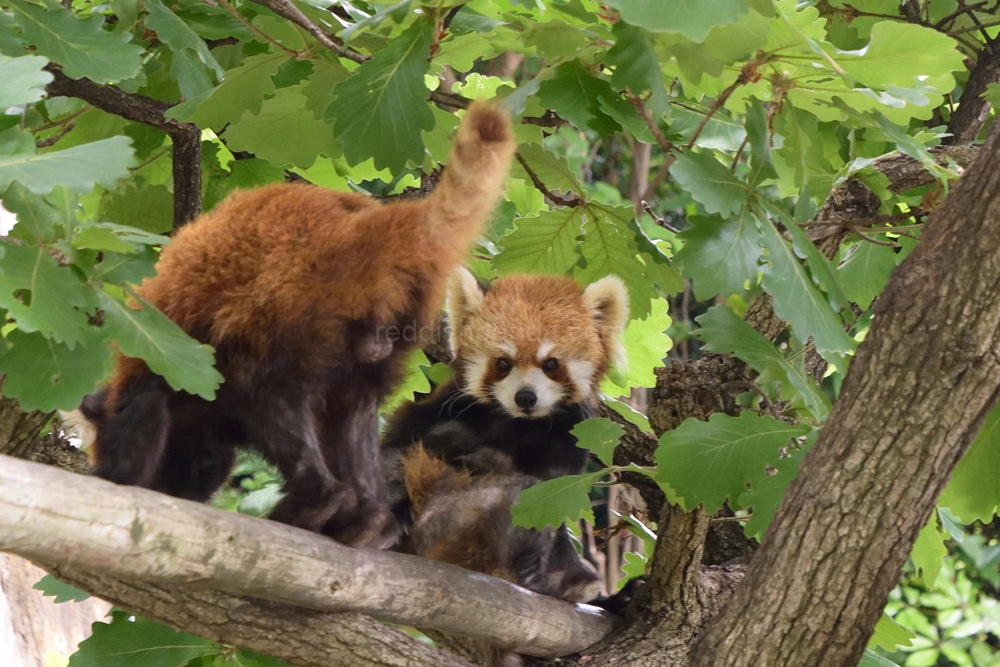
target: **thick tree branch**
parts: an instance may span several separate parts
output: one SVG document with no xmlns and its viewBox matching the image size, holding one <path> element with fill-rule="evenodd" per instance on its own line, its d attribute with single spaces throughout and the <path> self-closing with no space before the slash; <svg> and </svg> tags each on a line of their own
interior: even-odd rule
<svg viewBox="0 0 1000 667">
<path fill-rule="evenodd" d="M 808 665 L 838 667 L 856 664 L 917 537 L 950 473 L 1000 395 L 1000 170 L 1000 130 L 996 129 L 943 205 L 926 223 L 921 242 L 894 273 L 881 297 L 869 334 L 858 350 L 829 419 L 789 489 L 734 599 L 711 624 L 692 650 L 691 667 L 758 665 Z"/>
<path fill-rule="evenodd" d="M 79 475 L 0 456 L 0 549 L 46 564 L 71 564 L 75 569 L 128 581 L 147 581 L 159 586 L 223 591 L 325 612 L 358 611 L 386 621 L 486 639 L 510 651 L 548 657 L 577 651 L 601 639 L 612 627 L 603 611 L 530 593 L 509 583 L 452 566 L 400 554 L 347 548 L 324 537 L 276 523 L 235 514 L 134 487 L 120 487 L 98 479 Z"/>
<path fill-rule="evenodd" d="M 995 42 L 988 42 L 979 54 L 978 61 L 971 71 L 957 107 L 952 115 L 947 128 L 952 136 L 945 138 L 944 143 L 951 145 L 969 144 L 975 141 L 989 116 L 991 103 L 982 97 L 989 84 L 1000 82 L 1000 45 Z"/>
<path fill-rule="evenodd" d="M 67 565 L 42 565 L 61 580 L 99 596 L 129 611 L 216 641 L 278 657 L 293 665 L 349 665 L 356 667 L 472 667 L 466 660 L 409 638 L 405 634 L 358 613 L 326 613 L 259 599 L 199 588 L 160 586 L 149 581 L 128 581 L 100 575 Z"/>
<path fill-rule="evenodd" d="M 51 63 L 44 68 L 56 78 L 46 86 L 47 95 L 78 98 L 109 113 L 162 130 L 170 136 L 173 146 L 174 224 L 176 228 L 197 217 L 201 211 L 201 133 L 196 124 L 182 123 L 165 117 L 164 113 L 172 104 L 139 95 L 127 93 L 112 85 L 100 85 L 86 78 L 74 79 L 67 77 L 56 63 Z"/>
</svg>

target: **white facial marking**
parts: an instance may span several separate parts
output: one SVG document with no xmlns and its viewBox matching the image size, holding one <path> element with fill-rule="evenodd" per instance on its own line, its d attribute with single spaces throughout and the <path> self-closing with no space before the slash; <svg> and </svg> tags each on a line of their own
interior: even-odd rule
<svg viewBox="0 0 1000 667">
<path fill-rule="evenodd" d="M 494 385 L 493 390 L 494 397 L 509 414 L 516 417 L 529 418 L 539 418 L 547 416 L 555 405 L 564 397 L 565 391 L 562 385 L 549 379 L 541 369 L 537 368 L 524 369 L 515 367 L 504 379 Z M 527 410 L 518 406 L 515 400 L 516 393 L 524 389 L 528 389 L 534 392 L 536 397 L 536 404 Z"/>
<path fill-rule="evenodd" d="M 541 344 L 539 345 L 537 353 L 537 360 L 541 362 L 545 361 L 549 356 L 554 346 L 552 342 L 547 340 L 543 340 Z"/>
<path fill-rule="evenodd" d="M 517 347 L 513 343 L 506 342 L 499 345 L 500 349 L 507 355 L 514 358 L 517 354 Z"/>
<path fill-rule="evenodd" d="M 574 399 L 580 401 L 591 398 L 593 391 L 593 378 L 596 371 L 596 365 L 588 361 L 574 360 L 566 362 L 567 372 L 574 387 Z"/>
<path fill-rule="evenodd" d="M 469 394 L 484 399 L 487 395 L 485 389 L 484 382 L 488 367 L 489 359 L 488 355 L 479 353 L 471 355 L 466 362 L 464 371 L 465 381 L 464 391 Z"/>
</svg>

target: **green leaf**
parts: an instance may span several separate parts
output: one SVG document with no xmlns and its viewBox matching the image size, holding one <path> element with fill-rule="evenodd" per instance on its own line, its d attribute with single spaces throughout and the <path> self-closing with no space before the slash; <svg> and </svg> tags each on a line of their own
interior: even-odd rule
<svg viewBox="0 0 1000 667">
<path fill-rule="evenodd" d="M 155 264 L 159 256 L 153 248 L 147 246 L 137 254 L 121 254 L 108 251 L 103 253 L 101 262 L 96 266 L 95 277 L 100 280 L 120 285 L 139 285 L 144 278 L 156 276 Z"/>
<path fill-rule="evenodd" d="M 388 397 L 384 399 L 379 409 L 381 413 L 388 415 L 392 413 L 401 403 L 414 400 L 416 393 L 427 394 L 431 392 L 431 385 L 424 371 L 431 368 L 431 363 L 421 348 L 415 348 L 407 358 L 402 375 L 403 381 Z"/>
<path fill-rule="evenodd" d="M 92 290 L 79 280 L 70 268 L 61 266 L 54 260 L 47 249 L 41 246 L 6 242 L 2 244 L 3 254 L 0 264 L 0 304 L 17 323 L 19 329 L 25 333 L 38 332 L 73 349 L 77 343 L 88 340 L 90 333 L 86 311 L 96 306 Z"/>
<path fill-rule="evenodd" d="M 811 429 L 807 426 L 783 424 L 772 417 L 759 416 L 745 410 L 738 418 L 715 412 L 706 422 L 691 418 L 686 420 L 676 429 L 662 434 L 656 453 L 657 479 L 670 485 L 684 500 L 685 509 L 690 510 L 701 504 L 709 515 L 716 512 L 728 498 L 734 501 L 746 490 L 748 482 L 755 487 L 766 478 L 765 466 L 775 464 L 782 448 L 787 447 L 792 439 L 806 435 Z"/>
<path fill-rule="evenodd" d="M 91 597 L 90 594 L 80 590 L 57 579 L 51 575 L 46 575 L 34 585 L 33 589 L 41 591 L 45 597 L 54 597 L 53 602 L 58 604 L 70 601 L 75 602 L 81 602 Z"/>
<path fill-rule="evenodd" d="M 519 144 L 518 152 L 542 183 L 552 192 L 566 194 L 573 192 L 586 199 L 587 193 L 580 183 L 577 175 L 569 165 L 565 158 L 548 151 L 538 144 Z M 512 177 L 528 182 L 532 180 L 519 162 L 515 161 L 512 167 Z"/>
<path fill-rule="evenodd" d="M 754 97 L 748 104 L 746 118 L 746 126 L 750 150 L 748 183 L 754 188 L 764 181 L 777 178 L 777 174 L 771 161 L 770 150 L 771 135 L 766 111 L 763 104 Z"/>
<path fill-rule="evenodd" d="M 583 207 L 564 207 L 553 210 L 544 210 L 536 216 L 515 219 L 515 228 L 499 240 L 504 250 L 492 260 L 493 269 L 502 274 L 520 272 L 566 274 L 579 260 L 578 239 L 582 233 L 584 211 Z"/>
<path fill-rule="evenodd" d="M 16 329 L 8 334 L 6 340 L 10 347 L 0 357 L 0 372 L 5 373 L 4 390 L 6 395 L 18 399 L 22 409 L 47 412 L 58 409 L 71 410 L 78 406 L 84 396 L 94 391 L 111 369 L 113 355 L 108 345 L 95 336 L 86 344 L 79 344 L 73 350 L 38 333 L 26 333 Z"/>
<path fill-rule="evenodd" d="M 879 646 L 888 652 L 895 652 L 898 647 L 910 647 L 915 634 L 898 624 L 884 612 L 874 627 L 874 632 L 868 643 L 868 648 L 872 650 Z"/>
<path fill-rule="evenodd" d="M 93 635 L 79 644 L 78 650 L 70 658 L 69 667 L 134 667 L 138 665 L 145 667 L 182 667 L 194 659 L 203 656 L 221 653 L 223 648 L 210 640 L 178 631 L 145 618 L 137 616 L 130 622 L 125 613 L 115 614 L 112 623 L 94 623 L 92 627 Z"/>
<path fill-rule="evenodd" d="M 835 59 L 842 69 L 859 82 L 876 89 L 886 89 L 891 87 L 912 88 L 921 80 L 927 79 L 929 73 L 935 74 L 928 83 L 942 92 L 948 92 L 955 83 L 949 72 L 964 70 L 963 57 L 955 40 L 944 33 L 934 29 L 901 21 L 880 21 L 872 27 L 870 43 L 862 51 L 838 53 Z"/>
<path fill-rule="evenodd" d="M 690 227 L 679 235 L 684 244 L 675 257 L 675 265 L 682 275 L 691 279 L 696 298 L 704 302 L 718 295 L 743 294 L 747 280 L 751 286 L 757 282 L 758 264 L 763 253 L 761 247 L 762 239 L 754 217 L 745 206 L 738 214 L 727 219 L 717 216 L 687 216 Z"/>
<path fill-rule="evenodd" d="M 642 320 L 634 319 L 630 321 L 622 337 L 622 343 L 625 350 L 628 369 L 617 369 L 621 375 L 622 384 L 618 384 L 609 377 L 602 382 L 600 391 L 611 396 L 627 395 L 632 387 L 653 387 L 656 383 L 655 369 L 665 366 L 664 360 L 672 346 L 672 341 L 666 333 L 672 322 L 668 314 L 668 305 L 665 299 L 654 299 L 651 304 L 647 317 Z"/>
<path fill-rule="evenodd" d="M 162 376 L 173 389 L 198 395 L 207 400 L 214 400 L 216 387 L 224 380 L 214 366 L 214 353 L 210 346 L 199 343 L 190 337 L 172 321 L 146 301 L 138 299 L 142 309 L 136 310 L 103 292 L 99 294 L 105 317 L 105 326 L 110 336 L 117 340 L 121 353 L 127 356 L 142 358 L 153 372 Z"/>
<path fill-rule="evenodd" d="M 879 655 L 870 649 L 866 649 L 857 667 L 900 667 L 898 664 L 886 658 Z"/>
<path fill-rule="evenodd" d="M 282 52 L 272 53 L 268 52 L 251 56 L 244 59 L 240 66 L 226 72 L 225 81 L 205 95 L 170 108 L 165 114 L 167 118 L 197 123 L 201 127 L 209 127 L 219 131 L 227 124 L 237 122 L 245 110 L 252 115 L 259 114 L 265 97 L 273 93 L 275 89 L 272 77 L 289 58 Z"/>
<path fill-rule="evenodd" d="M 613 453 L 625 431 L 623 427 L 607 418 L 589 418 L 575 425 L 571 432 L 577 439 L 577 446 L 592 451 L 605 466 L 613 466 Z"/>
<path fill-rule="evenodd" d="M 17 225 L 11 235 L 26 241 L 37 243 L 53 242 L 57 237 L 65 234 L 67 220 L 61 216 L 59 211 L 44 198 L 31 192 L 19 184 L 14 183 L 2 195 L 3 207 L 17 215 Z"/>
<path fill-rule="evenodd" d="M 989 413 L 972 444 L 953 470 L 950 481 L 939 499 L 938 505 L 947 508 L 964 523 L 972 523 L 977 520 L 988 523 L 992 520 L 1000 504 L 1000 476 L 996 471 L 1000 470 L 1000 404 Z"/>
<path fill-rule="evenodd" d="M 580 62 L 574 59 L 557 67 L 550 78 L 541 82 L 536 98 L 545 108 L 553 110 L 581 130 L 592 129 L 602 136 L 607 136 L 620 130 L 620 125 L 600 109 L 600 98 L 613 99 L 617 97 L 609 82 L 596 77 L 586 70 Z"/>
<path fill-rule="evenodd" d="M 614 26 L 615 46 L 608 50 L 605 63 L 615 68 L 611 80 L 612 88 L 621 91 L 627 89 L 636 95 L 650 90 L 651 95 L 647 105 L 652 113 L 658 115 L 669 111 L 669 98 L 663 81 L 663 77 L 652 41 L 644 30 L 620 21 Z"/>
<path fill-rule="evenodd" d="M 102 201 L 99 216 L 117 224 L 138 228 L 153 233 L 167 233 L 173 228 L 173 196 L 164 185 L 147 186 L 139 188 L 130 187 L 114 191 Z"/>
<path fill-rule="evenodd" d="M 656 32 L 680 33 L 692 41 L 699 42 L 703 41 L 714 26 L 734 23 L 749 10 L 744 0 L 608 0 L 609 5 L 618 9 L 623 19 L 629 23 Z"/>
<path fill-rule="evenodd" d="M 34 46 L 38 53 L 59 64 L 67 76 L 74 78 L 86 77 L 101 83 L 117 81 L 135 76 L 141 68 L 141 56 L 144 50 L 142 46 L 130 43 L 132 34 L 126 31 L 115 33 L 103 30 L 104 18 L 99 12 L 79 20 L 70 10 L 55 6 L 46 9 L 20 0 L 11 0 L 6 5 L 13 11 L 26 39 Z"/>
<path fill-rule="evenodd" d="M 333 91 L 335 97 L 325 115 L 336 119 L 334 129 L 349 162 L 354 165 L 373 157 L 376 169 L 389 168 L 394 174 L 402 170 L 408 160 L 421 165 L 424 157 L 424 148 L 420 132 L 433 129 L 434 118 L 426 102 L 429 93 L 424 84 L 424 75 L 429 69 L 428 60 L 434 33 L 434 22 L 419 18 L 415 23 L 357 69 L 351 77 L 338 84 Z"/>
<path fill-rule="evenodd" d="M 91 226 L 83 229 L 74 237 L 72 243 L 74 247 L 83 249 L 104 250 L 130 254 L 138 251 L 136 247 L 122 240 L 109 229 L 96 226 Z"/>
<path fill-rule="evenodd" d="M 608 275 L 616 275 L 624 281 L 628 289 L 630 304 L 630 315 L 634 318 L 645 318 L 649 313 L 650 299 L 657 297 L 652 281 L 646 278 L 646 267 L 636 259 L 637 249 L 632 239 L 633 234 L 629 226 L 635 215 L 631 207 L 611 206 L 595 203 L 586 205 L 583 243 L 578 247 L 586 265 L 574 269 L 574 275 L 581 284 L 590 284 Z"/>
<path fill-rule="evenodd" d="M 814 383 L 788 361 L 772 343 L 724 305 L 719 305 L 711 308 L 703 315 L 695 319 L 701 327 L 694 334 L 704 340 L 709 351 L 721 353 L 732 352 L 759 373 L 758 384 L 777 380 L 782 383 L 781 399 L 788 400 L 799 399 L 818 423 L 824 421 L 830 410 L 829 401 Z"/>
<path fill-rule="evenodd" d="M 149 13 L 144 21 L 148 28 L 156 32 L 160 40 L 168 45 L 173 53 L 171 72 L 178 84 L 184 97 L 190 99 L 212 88 L 212 73 L 221 79 L 225 76 L 225 72 L 212 55 L 203 39 L 190 27 L 159 0 L 145 0 L 145 7 Z"/>
<path fill-rule="evenodd" d="M 11 58 L 0 54 L 0 71 L 4 71 L 4 82 L 0 90 L 0 109 L 6 110 L 11 107 L 38 101 L 45 95 L 45 86 L 53 80 L 53 75 L 43 69 L 48 63 L 48 59 L 37 56 L 29 55 Z"/>
<path fill-rule="evenodd" d="M 624 576 L 619 579 L 616 585 L 620 590 L 628 581 L 645 575 L 648 559 L 641 554 L 634 552 L 626 552 L 624 555 L 624 561 L 621 567 Z"/>
<path fill-rule="evenodd" d="M 806 442 L 797 448 L 789 450 L 787 458 L 778 459 L 770 464 L 777 470 L 776 474 L 768 476 L 754 484 L 754 487 L 741 493 L 736 504 L 740 507 L 752 507 L 751 519 L 744 526 L 744 534 L 761 541 L 784 497 L 788 486 L 797 475 L 802 460 L 813 445 L 818 432 L 814 430 L 807 437 Z"/>
<path fill-rule="evenodd" d="M 548 526 L 559 526 L 564 522 L 574 522 L 583 519 L 593 523 L 594 517 L 588 494 L 592 485 L 604 476 L 604 471 L 579 475 L 568 475 L 539 483 L 522 491 L 512 509 L 513 521 L 514 525 L 541 530 Z"/>
<path fill-rule="evenodd" d="M 810 239 L 802 228 L 792 217 L 779 206 L 761 197 L 758 201 L 766 211 L 783 222 L 786 230 L 792 238 L 794 251 L 797 256 L 805 259 L 814 283 L 824 291 L 832 308 L 839 311 L 847 307 L 848 303 L 842 291 L 834 271 L 829 262 Z"/>
<path fill-rule="evenodd" d="M 707 212 L 720 214 L 724 217 L 736 215 L 747 202 L 748 197 L 752 192 L 745 183 L 735 176 L 710 153 L 686 151 L 679 156 L 669 170 L 671 175 L 682 189 L 698 202 L 702 204 Z"/>
<path fill-rule="evenodd" d="M 926 588 L 931 591 L 935 586 L 935 582 L 941 570 L 943 560 L 948 553 L 937 525 L 937 513 L 933 512 L 929 520 L 919 534 L 914 544 L 911 554 L 915 569 L 919 573 Z"/>
<path fill-rule="evenodd" d="M 90 192 L 96 183 L 112 189 L 118 180 L 128 175 L 128 168 L 135 165 L 130 138 L 120 136 L 78 146 L 64 150 L 35 154 L 33 139 L 30 148 L 22 144 L 20 150 L 12 154 L 0 150 L 0 190 L 4 190 L 15 180 L 36 194 L 46 194 L 59 184 L 75 191 Z M 17 131 L 13 128 L 0 134 L 0 144 L 4 143 L 5 134 Z"/>
<path fill-rule="evenodd" d="M 893 248 L 863 241 L 851 247 L 847 252 L 846 259 L 837 269 L 846 297 L 865 311 L 869 308 L 875 296 L 881 293 L 896 265 L 897 254 Z"/>
<path fill-rule="evenodd" d="M 853 351 L 854 343 L 845 332 L 839 317 L 831 308 L 827 300 L 813 284 L 810 277 L 795 255 L 791 245 L 786 243 L 768 218 L 761 222 L 761 232 L 768 255 L 769 264 L 764 267 L 763 288 L 774 297 L 774 310 L 777 315 L 791 324 L 797 339 L 804 344 L 811 336 L 818 352 L 829 362 L 843 369 L 845 356 Z"/>
<path fill-rule="evenodd" d="M 239 122 L 226 130 L 225 135 L 228 147 L 233 150 L 248 151 L 276 166 L 292 164 L 307 170 L 321 153 L 331 157 L 337 157 L 339 152 L 330 127 L 325 121 L 318 119 L 308 105 L 308 100 L 303 94 L 304 84 L 279 89 L 273 97 L 263 102 L 260 113 L 254 116 L 247 110 Z"/>
</svg>

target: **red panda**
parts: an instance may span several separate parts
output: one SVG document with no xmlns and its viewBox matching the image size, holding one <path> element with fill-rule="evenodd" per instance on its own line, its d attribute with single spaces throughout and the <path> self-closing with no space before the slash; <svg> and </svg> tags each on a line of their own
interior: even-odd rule
<svg viewBox="0 0 1000 667">
<path fill-rule="evenodd" d="M 583 471 L 589 452 L 576 446 L 576 438 L 569 432 L 577 423 L 591 416 L 597 400 L 598 385 L 612 361 L 624 366 L 621 335 L 628 316 L 628 297 L 622 281 L 614 276 L 605 277 L 582 290 L 571 278 L 539 275 L 514 275 L 500 278 L 484 293 L 469 271 L 457 270 L 449 284 L 447 308 L 455 378 L 425 399 L 404 405 L 392 416 L 382 442 L 390 499 L 398 520 L 408 522 L 411 507 L 404 486 L 400 459 L 418 441 L 434 456 L 475 473 L 514 471 L 542 480 Z"/>
<path fill-rule="evenodd" d="M 270 518 L 324 534 L 348 545 L 387 547 L 398 538 L 398 527 L 387 505 L 378 459 L 376 406 L 396 380 L 401 363 L 414 344 L 386 335 L 389 327 L 430 326 L 445 296 L 447 277 L 479 234 L 501 193 L 515 143 L 509 121 L 502 111 L 475 103 L 460 124 L 447 167 L 436 190 L 423 201 L 401 201 L 385 205 L 358 194 L 329 191 L 306 184 L 281 184 L 233 194 L 209 213 L 181 229 L 161 255 L 157 276 L 144 282 L 138 292 L 193 337 L 215 347 L 217 367 L 225 379 L 214 402 L 173 390 L 140 360 L 121 356 L 107 390 L 84 402 L 83 412 L 96 422 L 95 474 L 118 483 L 137 485 L 196 500 L 207 500 L 229 474 L 236 446 L 251 445 L 279 468 L 286 480 L 285 495 Z"/>
<path fill-rule="evenodd" d="M 573 602 L 591 601 L 601 593 L 602 585 L 596 569 L 577 554 L 565 525 L 558 528 L 549 527 L 542 531 L 513 526 L 511 509 L 519 493 L 540 480 L 515 472 L 475 475 L 446 463 L 418 445 L 407 451 L 402 460 L 405 489 L 412 502 L 414 518 L 409 537 L 410 548 L 416 555 L 461 566 L 513 582 L 531 591 Z"/>
</svg>

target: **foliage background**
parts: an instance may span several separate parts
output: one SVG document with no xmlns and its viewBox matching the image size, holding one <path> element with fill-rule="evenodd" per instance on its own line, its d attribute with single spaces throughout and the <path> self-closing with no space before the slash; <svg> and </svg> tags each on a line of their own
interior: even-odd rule
<svg viewBox="0 0 1000 667">
<path fill-rule="evenodd" d="M 233 190 L 292 179 L 389 198 L 431 185 L 462 111 L 472 99 L 495 99 L 514 114 L 519 147 L 507 195 L 469 264 L 482 278 L 524 271 L 570 274 L 584 285 L 614 272 L 629 284 L 632 318 L 625 337 L 630 365 L 603 386 L 615 412 L 648 431 L 644 416 L 612 398 L 631 394 L 638 406 L 667 355 L 686 360 L 705 352 L 733 353 L 756 371 L 741 400 L 743 413 L 690 421 L 661 436 L 655 466 L 613 466 L 613 451 L 623 429 L 605 419 L 582 424 L 577 435 L 604 466 L 526 491 L 514 518 L 525 526 L 594 519 L 588 497 L 592 485 L 630 471 L 652 477 L 672 502 L 713 512 L 728 504 L 743 519 L 747 535 L 760 538 L 830 408 L 888 277 L 919 239 L 921 226 L 960 169 L 929 151 L 956 134 L 958 113 L 995 99 L 997 83 L 963 96 L 998 32 L 997 7 L 936 0 L 920 3 L 871 0 L 860 9 L 840 1 L 691 0 L 512 0 L 357 2 L 134 0 L 44 2 L 0 0 L 0 108 L 0 198 L 19 223 L 0 243 L 0 303 L 6 322 L 0 353 L 5 392 L 30 410 L 72 409 L 107 376 L 114 347 L 143 359 L 175 388 L 211 398 L 220 379 L 211 353 L 134 295 L 173 227 L 190 217 L 192 200 L 207 211 Z M 961 525 L 989 525 L 1000 501 L 996 477 L 1000 412 L 990 416 L 913 551 L 913 572 L 887 610 L 918 637 L 909 640 L 885 616 L 871 645 L 907 664 L 996 664 L 994 625 L 995 537 L 977 527 L 967 536 Z M 931 184 L 896 192 L 875 161 L 897 151 L 919 161 L 937 180 Z M 244 495 L 224 492 L 220 504 L 260 514 L 273 501 L 276 485 L 251 462 Z M 89 665 L 86 651 L 129 635 L 144 642 L 161 630 L 121 615 L 70 663 Z M 441 380 L 443 368 L 419 352 L 411 359 L 408 379 L 385 409 Z M 816 215 L 834 188 L 861 183 L 869 192 L 870 211 Z M 214 645 L 156 664 L 264 664 Z M 765 300 L 791 327 L 770 339 L 742 319 Z M 651 521 L 629 516 L 630 530 L 651 546 Z M 822 253 L 812 241 L 826 230 L 838 241 Z M 644 557 L 627 556 L 626 576 L 642 573 Z"/>
</svg>

